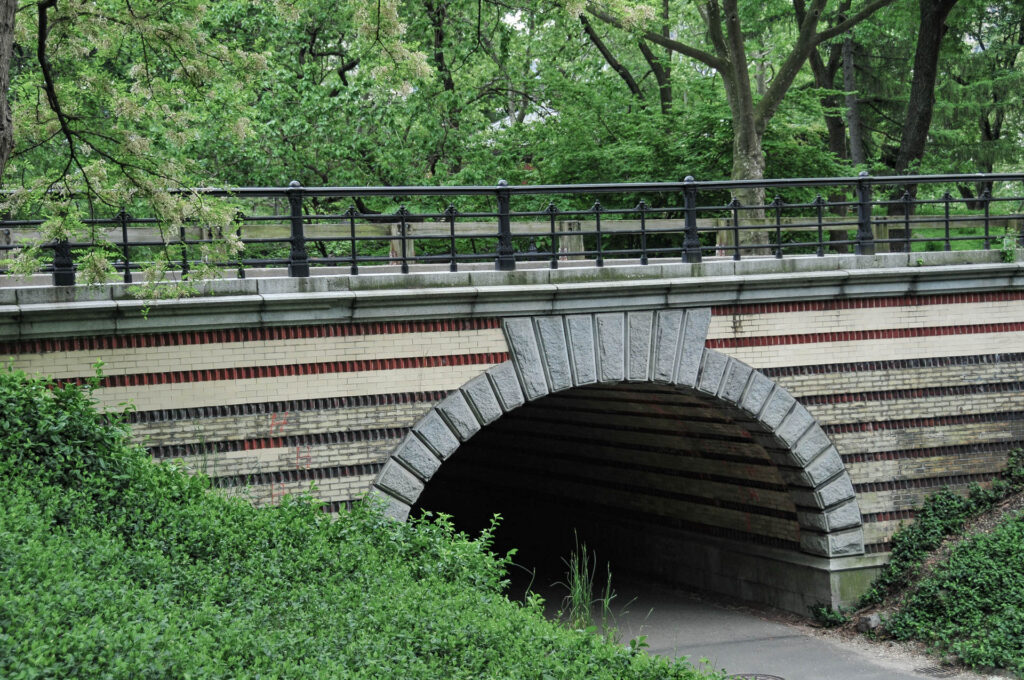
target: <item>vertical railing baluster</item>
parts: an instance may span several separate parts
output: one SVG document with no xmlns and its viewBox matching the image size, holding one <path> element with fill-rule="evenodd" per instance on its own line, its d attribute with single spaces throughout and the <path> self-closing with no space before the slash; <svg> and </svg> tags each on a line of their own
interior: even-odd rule
<svg viewBox="0 0 1024 680">
<path fill-rule="evenodd" d="M 512 243 L 510 213 L 510 192 L 507 181 L 503 179 L 498 182 L 496 192 L 497 202 L 498 238 L 495 268 L 500 271 L 511 271 L 516 269 L 516 265 Z"/>
<path fill-rule="evenodd" d="M 450 247 L 450 266 L 449 268 L 451 272 L 457 272 L 458 268 L 457 263 L 457 254 L 455 230 L 455 221 L 457 212 L 453 204 L 449 203 L 444 213 L 448 219 L 449 225 Z"/>
<path fill-rule="evenodd" d="M 128 225 L 130 217 L 123 208 L 118 214 L 117 218 L 121 228 L 122 242 L 122 254 L 124 270 L 123 277 L 123 282 L 127 284 L 132 283 L 131 265 L 128 238 Z"/>
<path fill-rule="evenodd" d="M 601 213 L 603 209 L 599 201 L 595 201 L 592 210 L 595 215 L 596 243 L 596 266 L 602 267 L 604 262 L 602 244 L 601 217 Z"/>
<path fill-rule="evenodd" d="M 308 277 L 310 273 L 304 230 L 303 207 L 304 189 L 298 181 L 294 180 L 289 185 L 289 189 L 287 193 L 290 207 L 290 222 L 291 228 L 289 262 L 288 269 L 290 277 Z"/>
<path fill-rule="evenodd" d="M 556 217 L 558 213 L 558 209 L 553 202 L 549 202 L 546 210 L 549 216 L 550 223 L 551 245 L 551 256 L 550 269 L 558 269 L 558 253 L 559 249 L 558 242 L 558 235 L 556 229 Z"/>
<path fill-rule="evenodd" d="M 821 195 L 817 193 L 814 203 L 816 211 L 817 242 L 816 257 L 824 257 L 823 215 L 825 202 Z"/>
<path fill-rule="evenodd" d="M 872 209 L 872 201 L 870 177 L 866 171 L 861 171 L 856 182 L 857 204 L 857 216 L 858 228 L 855 249 L 855 253 L 859 255 L 874 255 L 876 250 L 871 221 Z"/>
<path fill-rule="evenodd" d="M 730 201 L 728 205 L 732 213 L 732 220 L 731 228 L 733 240 L 733 251 L 732 258 L 735 262 L 741 259 L 740 248 L 739 210 L 743 204 L 734 196 Z"/>
<path fill-rule="evenodd" d="M 52 278 L 54 286 L 71 286 L 75 285 L 75 269 L 71 253 L 70 242 L 65 238 L 55 241 L 53 248 L 54 253 L 53 258 L 53 273 Z"/>
<path fill-rule="evenodd" d="M 987 189 L 982 192 L 981 197 L 980 197 L 983 204 L 984 214 L 984 232 L 985 236 L 984 245 L 984 249 L 988 250 L 991 246 L 990 233 L 990 210 L 991 192 Z"/>
<path fill-rule="evenodd" d="M 187 239 L 187 232 L 183 223 L 179 228 L 179 241 L 181 252 L 181 279 L 183 280 L 187 279 L 190 269 L 188 256 Z"/>
<path fill-rule="evenodd" d="M 648 206 L 642 198 L 637 206 L 640 216 L 641 259 L 640 259 L 641 265 L 648 265 L 646 217 Z"/>
<path fill-rule="evenodd" d="M 236 236 L 241 244 L 242 236 L 242 225 L 245 220 L 245 214 L 239 211 L 236 215 L 236 220 L 238 224 L 236 231 Z M 246 278 L 246 276 L 242 254 L 245 250 L 240 250 L 239 254 L 237 274 L 237 278 L 242 279 Z"/>
<path fill-rule="evenodd" d="M 693 176 L 687 176 L 684 180 L 684 198 L 685 222 L 683 248 L 683 262 L 698 263 L 702 261 L 702 257 L 697 222 L 697 209 L 696 202 L 697 190 Z"/>
<path fill-rule="evenodd" d="M 951 236 L 950 213 L 950 203 L 952 199 L 952 194 L 948 191 L 946 191 L 943 196 L 944 206 L 944 220 L 945 238 L 944 251 L 951 251 Z"/>
<path fill-rule="evenodd" d="M 912 239 L 911 222 L 912 204 L 913 198 L 909 191 L 905 191 L 901 199 L 903 204 L 904 228 L 904 252 L 910 253 Z"/>
<path fill-rule="evenodd" d="M 774 216 L 775 236 L 775 244 L 776 244 L 774 256 L 777 260 L 783 258 L 783 249 L 781 225 L 781 220 L 782 210 L 784 202 L 780 195 L 775 195 L 770 205 L 773 209 Z"/>
<path fill-rule="evenodd" d="M 350 244 L 350 275 L 358 275 L 358 263 L 356 225 L 355 219 L 357 212 L 355 205 L 350 205 L 345 214 L 349 220 Z"/>
<path fill-rule="evenodd" d="M 409 267 L 407 253 L 407 243 L 408 215 L 410 214 L 406 206 L 402 205 L 397 212 L 400 219 L 400 238 L 401 256 L 400 260 L 401 266 L 401 273 L 405 274 L 409 273 Z"/>
</svg>

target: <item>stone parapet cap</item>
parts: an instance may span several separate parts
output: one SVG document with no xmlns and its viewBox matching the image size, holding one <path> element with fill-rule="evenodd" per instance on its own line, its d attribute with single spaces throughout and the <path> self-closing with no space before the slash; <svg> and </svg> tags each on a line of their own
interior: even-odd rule
<svg viewBox="0 0 1024 680">
<path fill-rule="evenodd" d="M 0 341 L 35 338 L 199 330 L 245 326 L 271 326 L 347 322 L 533 315 L 695 307 L 824 299 L 920 295 L 1024 289 L 1024 263 L 1000 263 L 997 250 L 853 256 L 729 259 L 710 259 L 698 264 L 658 261 L 649 265 L 610 262 L 600 269 L 587 262 L 571 262 L 557 270 L 525 265 L 512 273 L 467 267 L 461 272 L 417 271 L 403 276 L 379 266 L 353 277 L 339 272 L 302 278 L 263 276 L 198 282 L 199 296 L 146 302 L 133 298 L 127 284 L 63 287 L 44 286 L 0 287 Z"/>
</svg>

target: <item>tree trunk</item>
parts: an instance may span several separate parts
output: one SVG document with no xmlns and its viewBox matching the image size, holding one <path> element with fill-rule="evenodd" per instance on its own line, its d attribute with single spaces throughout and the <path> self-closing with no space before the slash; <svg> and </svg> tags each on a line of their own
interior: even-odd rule
<svg viewBox="0 0 1024 680">
<path fill-rule="evenodd" d="M 937 76 L 940 47 L 947 28 L 945 21 L 958 0 L 919 0 L 920 14 L 910 95 L 901 136 L 900 146 L 893 169 L 898 175 L 906 172 L 913 163 L 920 161 L 923 157 L 935 103 L 934 89 Z"/>
<path fill-rule="evenodd" d="M 911 86 L 899 148 L 893 169 L 896 174 L 903 174 L 923 158 L 935 102 L 935 88 L 941 44 L 947 28 L 945 21 L 958 0 L 919 0 L 920 13 Z M 904 215 L 904 208 L 897 200 L 906 192 L 916 197 L 917 185 L 908 185 L 894 192 L 887 212 L 891 217 Z M 906 237 L 903 230 L 891 232 L 893 239 Z M 876 251 L 881 252 L 889 249 L 880 243 Z M 890 234 L 877 233 L 875 238 L 887 238 Z M 893 250 L 902 250 L 902 244 L 894 244 Z"/>
<path fill-rule="evenodd" d="M 842 52 L 843 74 L 843 88 L 846 92 L 845 98 L 847 126 L 849 131 L 849 146 L 851 163 L 856 166 L 865 164 L 866 160 L 862 134 L 856 78 L 854 58 L 854 46 L 852 38 L 848 37 L 843 41 Z"/>
<path fill-rule="evenodd" d="M 0 182 L 1 182 L 14 145 L 12 114 L 9 100 L 10 72 L 13 55 L 15 16 L 17 5 L 16 0 L 0 0 Z"/>
</svg>

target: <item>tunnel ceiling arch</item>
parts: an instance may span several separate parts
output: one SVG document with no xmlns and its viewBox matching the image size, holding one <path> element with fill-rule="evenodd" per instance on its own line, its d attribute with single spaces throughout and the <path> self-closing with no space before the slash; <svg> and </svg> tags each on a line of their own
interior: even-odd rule
<svg viewBox="0 0 1024 680">
<path fill-rule="evenodd" d="M 797 510 L 801 548 L 805 553 L 833 557 L 864 553 L 861 516 L 850 478 L 835 447 L 810 413 L 789 392 L 749 365 L 704 346 L 710 321 L 710 308 L 509 318 L 502 323 L 511 358 L 462 385 L 421 419 L 401 442 L 375 479 L 370 494 L 382 499 L 390 515 L 403 521 L 432 476 L 464 443 L 483 428 L 529 401 L 581 386 L 648 383 L 670 386 L 684 393 L 705 397 L 743 418 L 754 441 L 763 446 L 777 466 Z"/>
</svg>

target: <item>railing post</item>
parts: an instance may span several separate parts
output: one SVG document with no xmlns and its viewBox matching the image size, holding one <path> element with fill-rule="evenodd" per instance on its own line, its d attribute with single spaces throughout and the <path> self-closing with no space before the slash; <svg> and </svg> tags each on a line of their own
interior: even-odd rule
<svg viewBox="0 0 1024 680">
<path fill-rule="evenodd" d="M 698 263 L 702 261 L 697 222 L 696 197 L 697 192 L 693 176 L 687 176 L 684 180 L 684 195 L 685 221 L 683 249 L 684 260 L 689 263 Z"/>
<path fill-rule="evenodd" d="M 128 225 L 131 218 L 129 214 L 123 209 L 116 215 L 121 227 L 122 243 L 122 251 L 124 266 L 123 280 L 127 285 L 132 283 L 131 265 L 128 238 Z"/>
<path fill-rule="evenodd" d="M 288 196 L 290 211 L 291 232 L 289 262 L 288 269 L 290 277 L 308 277 L 310 273 L 304 233 L 304 223 L 302 211 L 303 201 L 303 189 L 301 184 L 294 179 L 289 185 Z"/>
<path fill-rule="evenodd" d="M 58 286 L 71 286 L 75 285 L 75 269 L 71 254 L 70 245 L 68 239 L 60 239 L 55 242 L 54 247 L 53 272 L 53 285 Z"/>
<path fill-rule="evenodd" d="M 510 208 L 510 192 L 507 181 L 503 179 L 498 182 L 496 191 L 497 201 L 498 239 L 495 269 L 501 271 L 512 271 L 516 269 L 516 265 L 511 237 Z"/>
<path fill-rule="evenodd" d="M 866 171 L 861 171 L 856 182 L 858 230 L 856 239 L 855 254 L 862 255 L 875 255 L 875 244 L 871 221 L 872 209 L 872 196 L 870 178 Z"/>
</svg>

